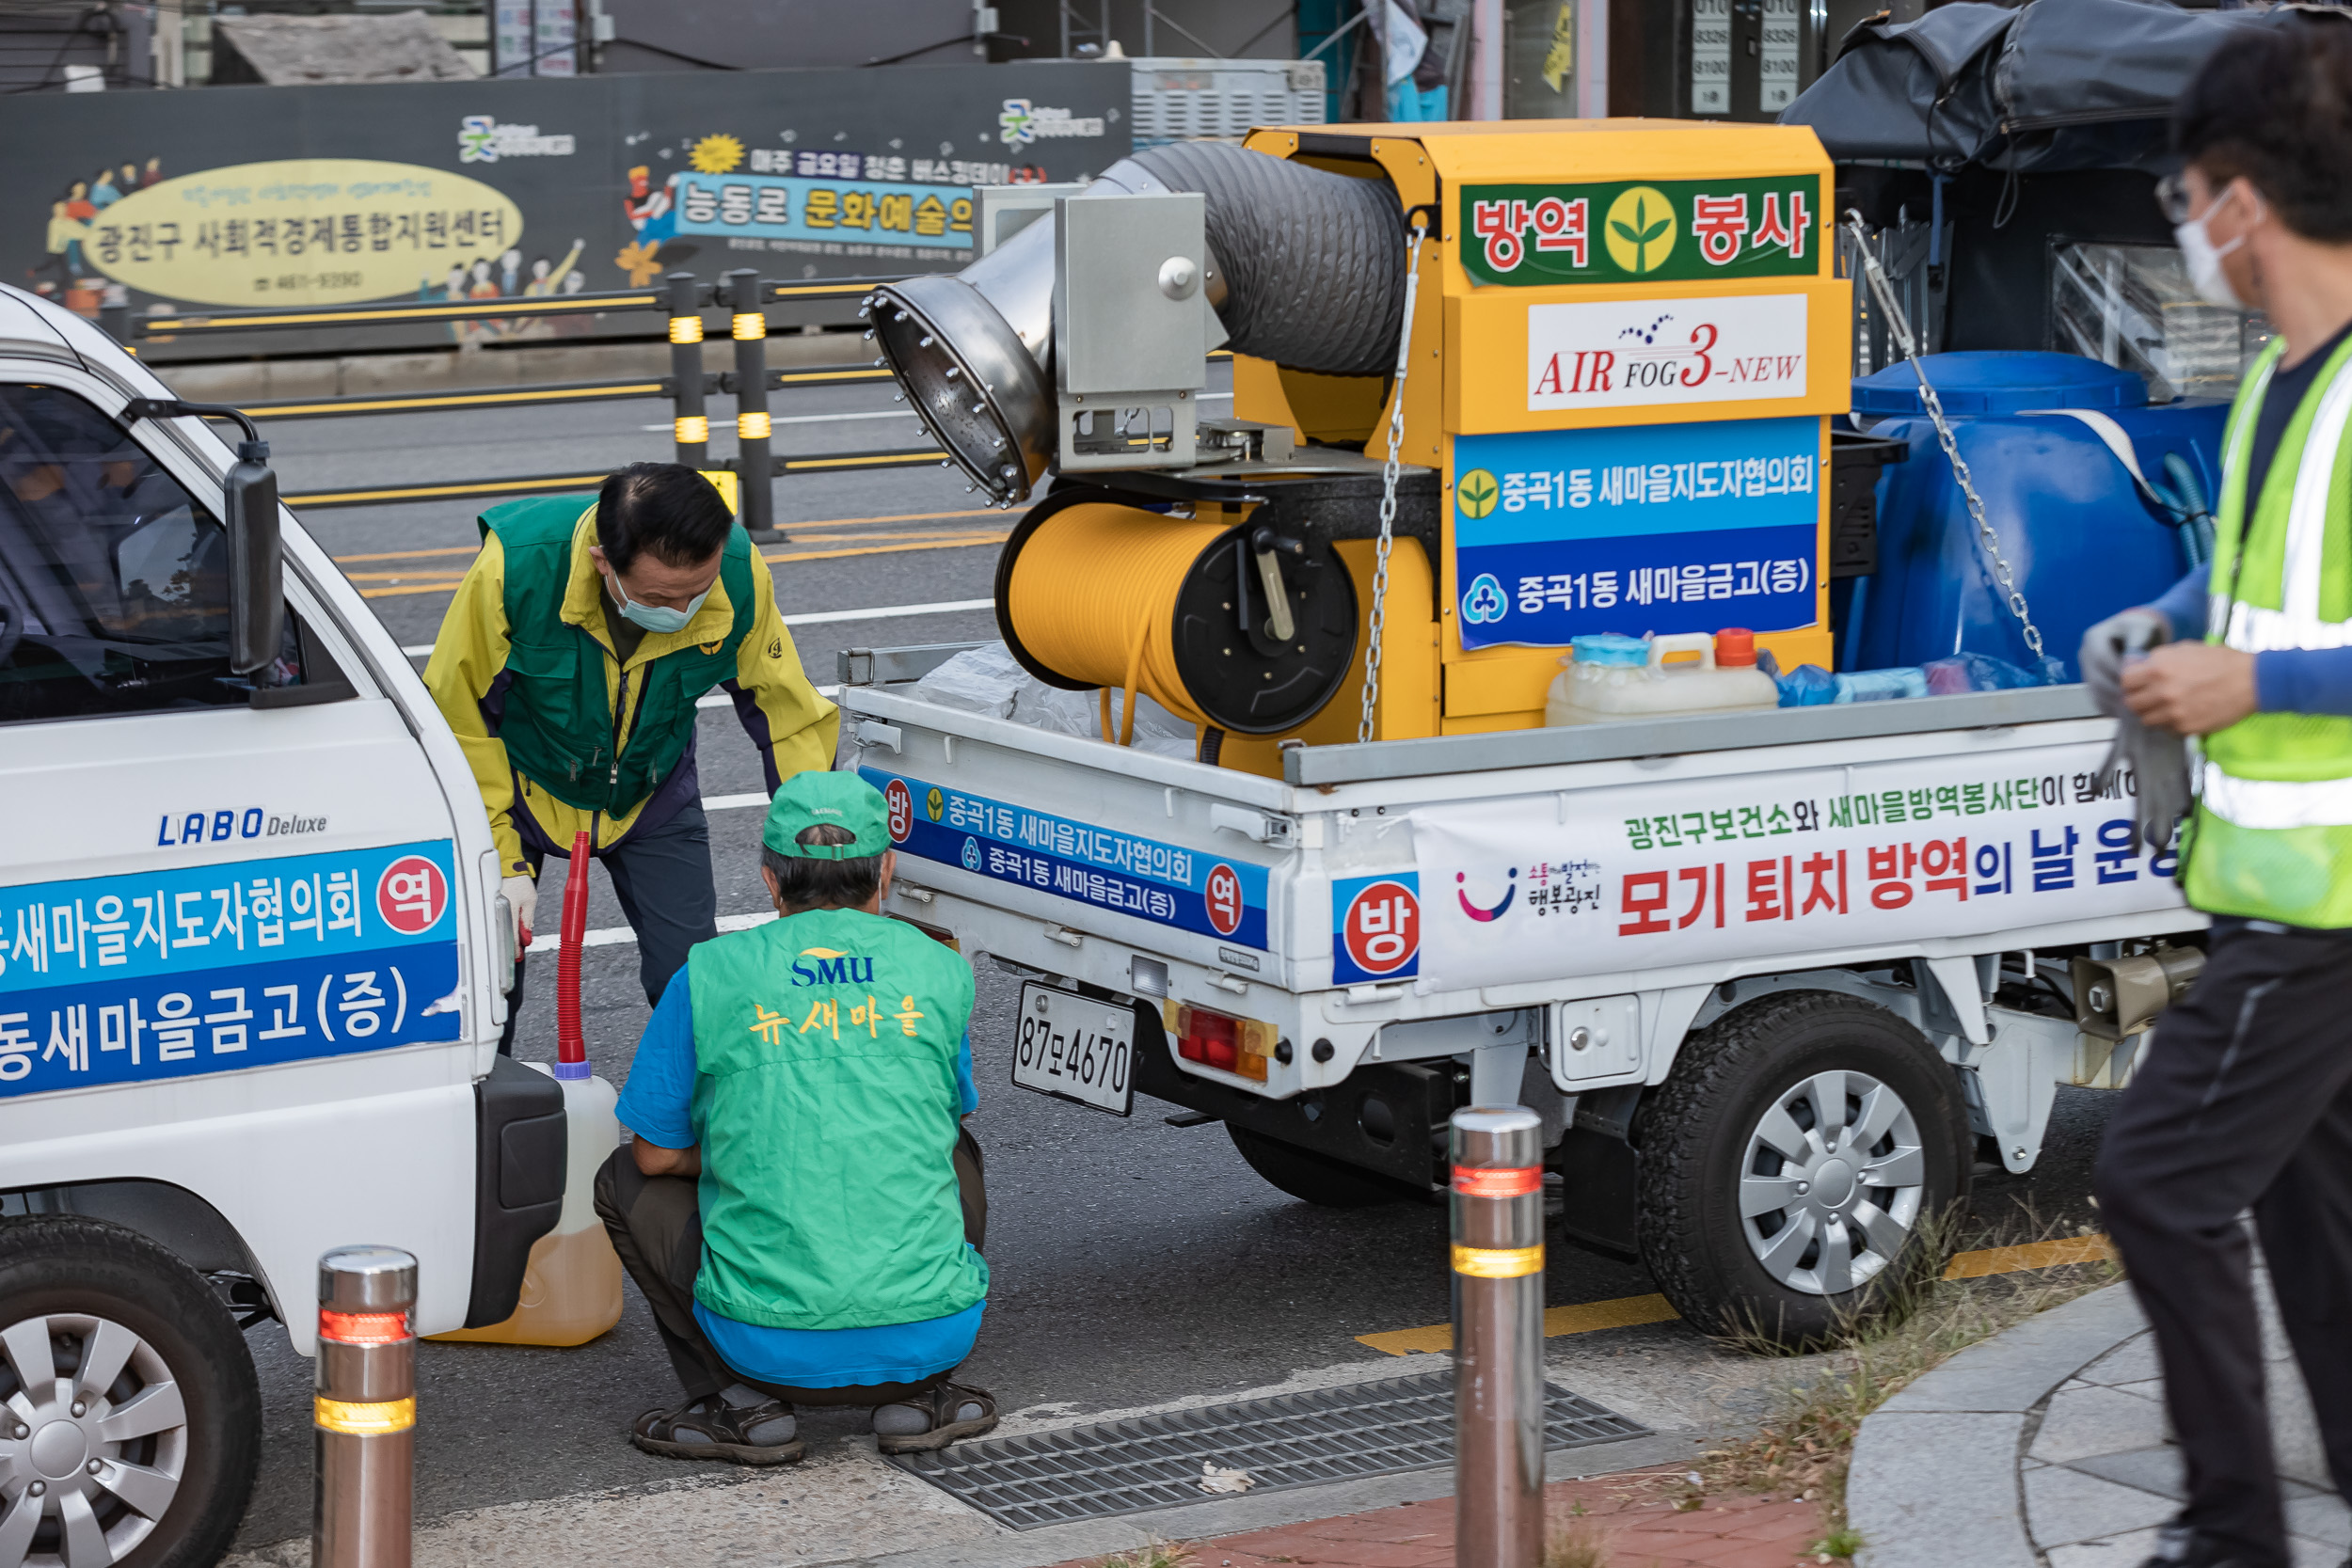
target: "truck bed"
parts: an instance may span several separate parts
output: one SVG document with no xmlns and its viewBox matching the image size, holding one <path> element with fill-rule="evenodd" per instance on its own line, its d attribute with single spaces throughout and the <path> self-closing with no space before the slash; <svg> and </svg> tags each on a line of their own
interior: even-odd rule
<svg viewBox="0 0 2352 1568">
<path fill-rule="evenodd" d="M 901 856 L 898 911 L 955 930 L 967 949 L 1131 997 L 1190 1001 L 1272 1022 L 1303 1049 L 1250 1092 L 1279 1096 L 1339 1079 L 1385 1027 L 1622 997 L 1639 1021 L 1620 1029 L 1607 1076 L 1648 1070 L 1708 988 L 1745 975 L 2120 941 L 2203 926 L 2180 901 L 2169 861 L 2128 848 L 2131 779 L 2098 780 L 2113 732 L 2078 687 L 1287 751 L 1284 780 L 1266 779 L 932 705 L 893 689 L 953 650 L 844 656 L 883 681 L 843 689 L 858 767 L 892 798 Z"/>
</svg>

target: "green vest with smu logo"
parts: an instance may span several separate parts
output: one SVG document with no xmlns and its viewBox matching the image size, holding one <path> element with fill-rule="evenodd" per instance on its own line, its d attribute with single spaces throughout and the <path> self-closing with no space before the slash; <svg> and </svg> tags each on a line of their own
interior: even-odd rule
<svg viewBox="0 0 2352 1568">
<path fill-rule="evenodd" d="M 2206 639 L 2248 653 L 2352 644 L 2352 341 L 2333 352 L 2286 428 L 2259 496 L 2249 498 L 2247 464 L 2254 426 L 2284 344 L 2274 339 L 2249 375 L 2226 428 Z M 2352 717 L 2257 712 L 2201 739 L 2192 769 L 2199 800 L 2185 857 L 2185 895 L 2194 907 L 2209 912 L 2319 927 L 2352 927 Z"/>
<path fill-rule="evenodd" d="M 688 960 L 697 1070 L 693 1105 L 704 1162 L 699 1189 L 705 1251 L 694 1291 L 705 1307 L 735 1321 L 777 1328 L 821 1330 L 919 1323 L 962 1311 L 984 1298 L 989 1271 L 965 1240 L 952 1154 L 959 1130 L 958 1053 L 975 993 L 969 964 L 948 949 L 902 922 L 857 911 L 814 911 L 696 944 Z"/>
<path fill-rule="evenodd" d="M 575 809 L 624 816 L 647 799 L 676 766 L 695 728 L 697 699 L 738 673 L 738 651 L 752 624 L 755 610 L 748 535 L 731 529 L 723 554 L 720 578 L 734 615 L 723 640 L 707 647 L 686 643 L 642 664 L 625 676 L 624 700 L 631 717 L 625 736 L 617 735 L 607 669 L 612 656 L 590 632 L 561 618 L 572 575 L 573 545 L 584 498 L 573 494 L 504 503 L 479 517 L 481 532 L 499 537 L 504 562 L 503 600 L 510 641 L 505 669 L 510 677 L 499 736 L 516 770 Z"/>
</svg>

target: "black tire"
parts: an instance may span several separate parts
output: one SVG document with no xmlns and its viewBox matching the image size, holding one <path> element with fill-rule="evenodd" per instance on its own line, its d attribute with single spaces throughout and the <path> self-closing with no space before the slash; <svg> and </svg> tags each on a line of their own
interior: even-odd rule
<svg viewBox="0 0 2352 1568">
<path fill-rule="evenodd" d="M 1398 1202 L 1421 1196 L 1401 1181 L 1230 1123 L 1226 1126 L 1232 1144 L 1254 1171 L 1279 1190 L 1309 1203 L 1334 1209 L 1359 1209 Z"/>
<path fill-rule="evenodd" d="M 1943 1263 L 1954 1215 L 1968 1198 L 1972 1141 L 1954 1071 L 1915 1029 L 1889 1011 L 1844 994 L 1810 991 L 1778 993 L 1736 1009 L 1686 1039 L 1668 1080 L 1645 1101 L 1632 1129 L 1639 1158 L 1640 1255 L 1669 1302 L 1694 1326 L 1796 1349 L 1816 1347 L 1888 1305 Z M 1776 1105 L 1818 1149 L 1825 1142 L 1808 1117 L 1815 1101 L 1833 1092 L 1847 1100 L 1834 1136 L 1860 1140 L 1883 1116 L 1895 1127 L 1840 1164 L 1832 1147 L 1807 1167 L 1786 1161 L 1766 1143 L 1767 1116 Z M 1756 1203 L 1783 1195 L 1788 1206 L 1742 1217 L 1743 1186 L 1753 1178 Z M 1869 1080 L 1896 1096 L 1896 1110 L 1853 1091 Z M 1855 1179 L 1857 1169 L 1903 1180 L 1883 1187 Z M 1850 1074 L 1846 1085 L 1820 1077 L 1832 1071 Z"/>
<path fill-rule="evenodd" d="M 182 1415 L 178 1424 L 113 1443 L 79 1427 L 64 1407 L 40 1426 L 0 1427 L 0 1440 L 16 1449 L 17 1465 L 0 1467 L 0 1519 L 41 1474 L 60 1472 L 45 1488 L 44 1514 L 30 1547 L 33 1554 L 56 1553 L 69 1488 L 80 1488 L 87 1463 L 100 1463 L 106 1475 L 149 1487 L 148 1497 L 167 1496 L 151 1523 L 100 1481 L 81 1499 L 116 1544 L 116 1560 L 132 1568 L 207 1568 L 225 1554 L 249 1502 L 260 1460 L 261 1403 L 256 1370 L 236 1323 L 212 1286 L 169 1251 L 126 1227 L 80 1217 L 38 1216 L 0 1222 L 0 1403 L 29 1396 L 17 1358 L 27 1351 L 26 1323 L 43 1319 L 56 1378 L 74 1376 L 103 1330 L 79 1320 L 98 1320 L 129 1332 L 138 1342 L 106 1387 L 107 1401 L 83 1401 L 89 1422 L 111 1413 L 119 1419 L 161 1379 L 176 1386 Z M 131 1466 L 178 1477 L 174 1489 L 127 1472 Z"/>
</svg>

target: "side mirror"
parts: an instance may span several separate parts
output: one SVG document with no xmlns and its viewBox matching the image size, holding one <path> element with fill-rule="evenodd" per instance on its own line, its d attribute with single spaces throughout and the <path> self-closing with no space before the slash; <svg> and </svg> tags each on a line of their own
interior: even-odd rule
<svg viewBox="0 0 2352 1568">
<path fill-rule="evenodd" d="M 277 658 L 282 640 L 284 612 L 277 475 L 267 464 L 268 448 L 265 442 L 249 439 L 239 444 L 238 460 L 224 476 L 224 521 L 229 546 L 230 668 L 240 675 L 266 669 Z"/>
<path fill-rule="evenodd" d="M 160 399 L 134 399 L 125 405 L 125 417 L 132 420 L 191 416 L 233 419 L 246 435 L 223 481 L 223 523 L 229 545 L 229 569 L 230 669 L 239 675 L 263 671 L 277 658 L 283 638 L 284 610 L 277 478 L 268 465 L 269 448 L 247 415 L 231 406 Z"/>
</svg>

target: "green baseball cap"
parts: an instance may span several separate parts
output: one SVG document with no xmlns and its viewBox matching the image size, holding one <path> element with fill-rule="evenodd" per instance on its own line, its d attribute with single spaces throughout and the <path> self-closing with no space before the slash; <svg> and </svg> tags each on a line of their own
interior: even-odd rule
<svg viewBox="0 0 2352 1568">
<path fill-rule="evenodd" d="M 863 859 L 879 855 L 892 848 L 886 802 L 881 793 L 852 772 L 808 770 L 787 778 L 773 797 L 763 827 L 762 841 L 767 847 L 787 857 L 842 860 Z M 840 827 L 856 835 L 850 844 L 813 845 L 797 842 L 802 832 L 819 823 Z"/>
</svg>

